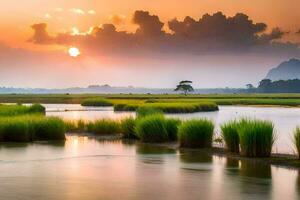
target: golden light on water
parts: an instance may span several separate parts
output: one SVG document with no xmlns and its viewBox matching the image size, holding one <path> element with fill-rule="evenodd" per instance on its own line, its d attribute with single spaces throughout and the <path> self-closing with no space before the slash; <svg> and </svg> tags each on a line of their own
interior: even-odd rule
<svg viewBox="0 0 300 200">
<path fill-rule="evenodd" d="M 75 47 L 70 47 L 72 48 L 69 48 L 68 52 L 71 57 L 76 57 L 80 55 L 80 50 L 79 49 Z"/>
</svg>

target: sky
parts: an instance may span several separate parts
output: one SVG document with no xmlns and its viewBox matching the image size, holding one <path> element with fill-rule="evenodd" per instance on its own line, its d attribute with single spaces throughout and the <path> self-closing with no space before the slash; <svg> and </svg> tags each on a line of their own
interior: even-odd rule
<svg viewBox="0 0 300 200">
<path fill-rule="evenodd" d="M 181 80 L 192 80 L 195 88 L 234 87 L 243 87 L 250 82 L 255 85 L 265 77 L 268 70 L 291 58 L 300 58 L 300 13 L 297 8 L 300 8 L 300 0 L 253 0 L 249 1 L 241 0 L 176 0 L 176 2 L 169 0 L 67 0 L 11 0 L 1 2 L 0 11 L 0 87 L 41 87 L 48 88 L 83 87 L 94 84 L 108 84 L 114 86 L 127 86 L 161 88 L 168 88 L 173 87 Z M 74 48 L 81 53 L 70 54 L 70 48 Z"/>
</svg>

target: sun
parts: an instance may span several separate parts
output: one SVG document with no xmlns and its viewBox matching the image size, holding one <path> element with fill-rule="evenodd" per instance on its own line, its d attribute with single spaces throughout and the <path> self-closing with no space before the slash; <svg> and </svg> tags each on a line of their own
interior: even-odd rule
<svg viewBox="0 0 300 200">
<path fill-rule="evenodd" d="M 75 47 L 70 47 L 72 48 L 69 48 L 68 52 L 71 57 L 76 57 L 80 55 L 80 50 L 79 49 Z"/>
</svg>

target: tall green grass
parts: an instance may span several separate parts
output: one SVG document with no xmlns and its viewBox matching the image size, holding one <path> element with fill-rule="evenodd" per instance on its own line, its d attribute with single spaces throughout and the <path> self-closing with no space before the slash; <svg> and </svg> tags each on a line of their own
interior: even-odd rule
<svg viewBox="0 0 300 200">
<path fill-rule="evenodd" d="M 181 120 L 177 119 L 165 119 L 165 122 L 164 122 L 166 130 L 167 130 L 168 135 L 168 139 L 171 141 L 176 141 L 178 138 L 178 128 L 181 123 Z"/>
<path fill-rule="evenodd" d="M 93 122 L 91 122 L 87 124 L 87 128 L 88 132 L 94 133 L 95 134 L 104 135 L 108 135 L 117 134 L 121 133 L 121 129 L 119 121 L 117 121 L 110 119 L 101 119 Z"/>
<path fill-rule="evenodd" d="M 146 106 L 140 106 L 136 111 L 137 118 L 140 118 L 145 117 L 151 115 L 157 114 L 161 114 L 162 116 L 163 112 L 159 109 L 155 108 Z"/>
<path fill-rule="evenodd" d="M 123 138 L 130 139 L 137 139 L 137 136 L 135 131 L 136 123 L 136 119 L 132 118 L 134 117 L 131 117 L 123 119 L 121 121 L 121 132 L 123 136 Z"/>
<path fill-rule="evenodd" d="M 142 142 L 157 143 L 164 142 L 168 141 L 168 134 L 167 130 L 165 126 L 165 119 L 163 115 L 149 115 L 145 117 L 138 120 L 136 126 L 136 131 L 137 135 Z"/>
<path fill-rule="evenodd" d="M 300 127 L 297 127 L 294 133 L 293 139 L 294 139 L 293 141 L 295 146 L 298 153 L 299 158 L 300 160 Z"/>
<path fill-rule="evenodd" d="M 0 104 L 0 117 L 3 116 L 13 116 L 29 114 L 45 114 L 45 107 L 39 104 L 34 104 L 30 106 L 18 105 L 6 105 Z"/>
<path fill-rule="evenodd" d="M 125 103 L 116 103 L 118 104 L 114 104 L 114 111 L 136 111 L 138 109 L 139 105 L 140 104 L 135 104 L 127 103 L 129 104 Z"/>
<path fill-rule="evenodd" d="M 239 136 L 238 131 L 239 125 L 240 125 L 238 121 L 235 120 L 235 121 L 228 122 L 224 124 L 221 125 L 222 137 L 224 139 L 227 149 L 231 152 L 235 153 L 239 153 L 240 150 L 239 145 Z"/>
<path fill-rule="evenodd" d="M 204 119 L 193 119 L 195 120 L 190 120 L 182 123 L 179 127 L 178 130 L 178 134 L 180 145 L 181 147 L 196 148 L 204 148 L 211 147 L 212 145 L 213 133 L 214 129 L 214 125 L 210 120 Z"/>
<path fill-rule="evenodd" d="M 92 98 L 84 100 L 81 104 L 83 106 L 113 106 L 113 102 L 112 104 L 109 100 L 102 98 Z"/>
<path fill-rule="evenodd" d="M 238 130 L 239 137 L 241 149 L 241 154 L 245 156 L 252 157 L 268 157 L 271 155 L 272 147 L 274 143 L 275 140 L 274 129 L 272 122 L 267 121 L 263 120 L 249 119 L 242 119 L 240 122 L 240 126 Z"/>
<path fill-rule="evenodd" d="M 39 115 L 23 115 L 25 116 L 20 116 L 0 117 L 0 141 L 5 142 L 26 142 L 38 140 L 65 140 L 65 128 L 64 123 L 61 119 L 54 117 L 46 117 Z"/>
<path fill-rule="evenodd" d="M 141 107 L 146 107 L 161 111 L 165 113 L 189 113 L 207 111 L 214 111 L 218 110 L 218 105 L 212 102 L 158 102 L 156 103 L 145 103 L 133 104 L 129 103 L 115 104 L 114 106 L 114 110 L 117 111 L 135 111 Z"/>
<path fill-rule="evenodd" d="M 66 120 L 64 121 L 67 133 L 68 132 L 86 132 L 87 130 L 87 122 L 83 121 L 85 120 L 80 119 L 78 120 Z"/>
</svg>

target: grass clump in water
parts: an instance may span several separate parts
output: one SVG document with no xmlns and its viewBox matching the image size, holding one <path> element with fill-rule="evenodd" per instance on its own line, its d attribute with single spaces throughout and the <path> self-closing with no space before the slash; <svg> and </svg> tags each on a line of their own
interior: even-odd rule
<svg viewBox="0 0 300 200">
<path fill-rule="evenodd" d="M 273 145 L 275 140 L 273 123 L 268 121 L 263 120 L 247 119 L 242 119 L 240 122 L 240 126 L 238 130 L 239 137 L 241 149 L 241 154 L 245 156 L 252 157 L 270 157 Z"/>
<path fill-rule="evenodd" d="M 18 105 L 1 105 L 0 103 L 0 117 L 7 116 L 15 116 L 29 114 L 45 114 L 45 107 L 39 104 L 34 104 L 30 106 Z"/>
<path fill-rule="evenodd" d="M 94 133 L 95 134 L 104 135 L 108 135 L 121 133 L 121 129 L 120 124 L 119 122 L 111 119 L 101 119 L 93 122 L 88 123 L 87 128 L 88 132 Z"/>
<path fill-rule="evenodd" d="M 300 127 L 297 127 L 294 133 L 293 139 L 294 139 L 293 141 L 295 146 L 298 153 L 299 158 L 300 160 Z"/>
<path fill-rule="evenodd" d="M 129 139 L 137 139 L 137 136 L 135 131 L 136 123 L 136 119 L 132 118 L 134 117 L 131 117 L 123 119 L 121 121 L 121 131 L 123 135 L 124 138 Z"/>
<path fill-rule="evenodd" d="M 64 140 L 65 138 L 65 126 L 64 122 L 60 118 L 54 117 L 45 117 L 43 118 L 37 118 L 31 121 L 30 123 L 32 123 L 34 131 L 33 140 Z"/>
<path fill-rule="evenodd" d="M 210 120 L 204 119 L 193 119 L 195 120 L 191 120 L 184 122 L 179 126 L 178 131 L 178 136 L 180 144 L 181 147 L 196 148 L 207 148 L 212 146 L 213 133 L 214 129 L 214 125 Z"/>
<path fill-rule="evenodd" d="M 238 131 L 239 125 L 240 125 L 238 121 L 233 121 L 226 123 L 222 125 L 221 124 L 222 138 L 224 139 L 227 149 L 231 152 L 235 153 L 239 153 L 240 149 L 239 148 L 239 136 Z"/>
<path fill-rule="evenodd" d="M 135 111 L 139 108 L 139 104 L 131 104 L 121 103 L 117 103 L 119 104 L 114 104 L 114 111 Z"/>
<path fill-rule="evenodd" d="M 87 130 L 87 122 L 83 121 L 85 120 L 80 119 L 78 120 L 73 120 L 75 121 L 70 120 L 66 120 L 64 121 L 67 133 L 68 132 L 86 132 Z"/>
<path fill-rule="evenodd" d="M 106 99 L 102 98 L 92 98 L 84 100 L 81 104 L 83 106 L 113 106 L 113 103 L 112 103 Z"/>
<path fill-rule="evenodd" d="M 61 119 L 54 117 L 47 117 L 39 115 L 23 115 L 25 116 L 20 116 L 0 117 L 0 141 L 5 142 L 28 142 L 38 140 L 65 140 L 65 128 L 64 123 Z"/>
<path fill-rule="evenodd" d="M 181 120 L 177 119 L 165 119 L 165 127 L 167 131 L 168 135 L 168 139 L 171 141 L 176 141 L 178 138 L 177 133 L 178 135 L 178 128 L 181 123 Z"/>
<path fill-rule="evenodd" d="M 137 121 L 136 127 L 136 131 L 137 135 L 142 142 L 157 143 L 165 142 L 168 141 L 168 133 L 165 124 L 165 119 L 163 115 L 148 115 L 147 117 L 141 118 Z"/>
<path fill-rule="evenodd" d="M 163 114 L 162 110 L 155 108 L 146 106 L 143 106 L 139 107 L 136 111 L 137 118 L 141 118 L 144 117 L 151 115 L 155 115 L 157 114 L 161 115 Z"/>
</svg>

